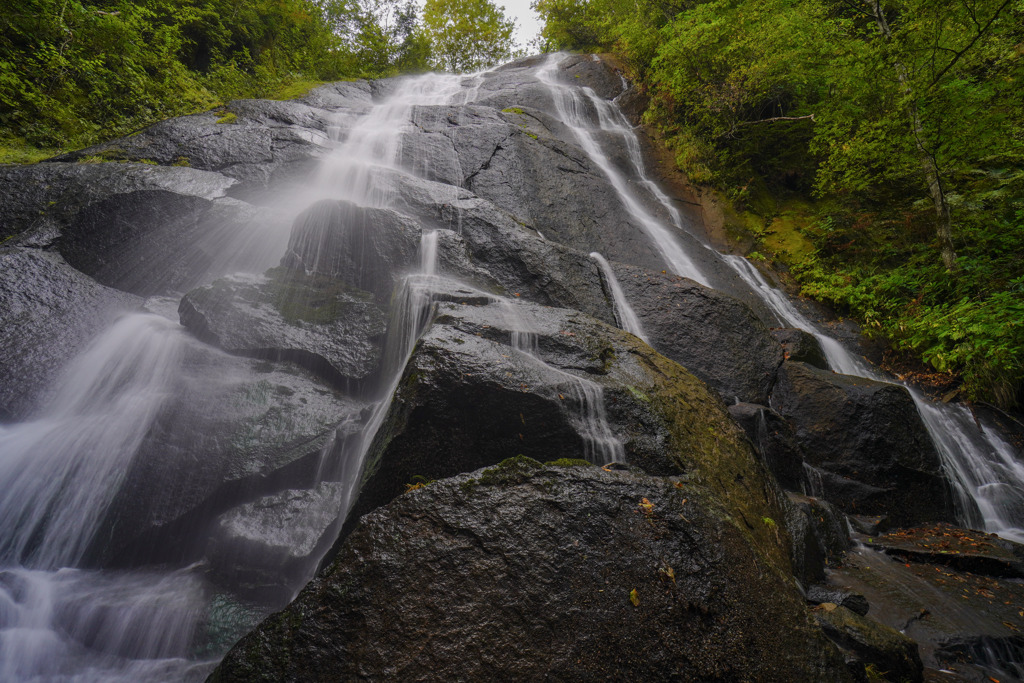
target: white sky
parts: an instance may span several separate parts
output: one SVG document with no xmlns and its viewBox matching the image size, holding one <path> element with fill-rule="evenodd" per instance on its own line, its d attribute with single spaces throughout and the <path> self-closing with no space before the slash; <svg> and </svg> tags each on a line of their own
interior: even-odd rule
<svg viewBox="0 0 1024 683">
<path fill-rule="evenodd" d="M 517 47 L 528 49 L 528 42 L 536 36 L 541 27 L 538 15 L 530 7 L 530 0 L 495 0 L 496 5 L 504 5 L 506 16 L 515 20 L 517 27 L 515 38 Z"/>
</svg>

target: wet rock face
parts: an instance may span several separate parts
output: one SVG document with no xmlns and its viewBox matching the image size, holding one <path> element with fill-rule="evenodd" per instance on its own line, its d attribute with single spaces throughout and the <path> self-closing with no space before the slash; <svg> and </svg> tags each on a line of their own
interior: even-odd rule
<svg viewBox="0 0 1024 683">
<path fill-rule="evenodd" d="M 849 680 L 835 654 L 814 627 L 784 578 L 764 566 L 737 529 L 712 508 L 697 504 L 674 481 L 625 472 L 604 472 L 595 467 L 545 467 L 521 457 L 498 466 L 438 482 L 408 494 L 362 520 L 330 570 L 310 584 L 286 610 L 270 618 L 233 648 L 211 681 L 306 681 L 401 677 L 450 680 L 531 679 L 762 680 Z M 764 628 L 766 615 L 771 615 L 772 629 Z"/>
<path fill-rule="evenodd" d="M 917 683 L 923 680 L 923 666 L 916 643 L 910 638 L 894 629 L 864 617 L 849 609 L 830 603 L 824 603 L 815 609 L 814 614 L 827 636 L 839 645 L 847 655 L 851 670 L 863 675 L 869 665 L 877 673 L 886 675 L 888 679 Z"/>
<path fill-rule="evenodd" d="M 187 246 L 198 242 L 211 231 L 244 231 L 247 220 L 254 217 L 247 206 L 238 204 L 218 204 L 203 198 L 157 190 L 121 194 L 100 200 L 83 209 L 72 224 L 63 229 L 58 248 L 71 265 L 104 284 L 144 296 L 172 290 L 180 290 L 196 284 L 214 258 L 213 254 L 196 253 Z"/>
<path fill-rule="evenodd" d="M 803 330 L 795 328 L 776 328 L 771 330 L 772 336 L 781 344 L 786 360 L 806 363 L 820 369 L 829 369 L 825 355 L 818 340 L 811 334 Z"/>
<path fill-rule="evenodd" d="M 830 582 L 841 589 L 864 595 L 870 603 L 872 617 L 914 639 L 920 646 L 920 655 L 927 669 L 952 671 L 940 676 L 965 680 L 1019 680 L 1024 674 L 1024 646 L 1020 634 L 1024 586 L 1013 568 L 1016 558 L 1024 557 L 1024 546 L 981 532 L 941 524 L 895 531 L 876 537 L 859 550 L 849 553 L 842 564 L 831 571 Z"/>
<path fill-rule="evenodd" d="M 287 269 L 337 280 L 354 288 L 371 292 L 383 297 L 390 295 L 395 278 L 413 265 L 419 245 L 420 227 L 416 222 L 394 211 L 362 207 L 349 202 L 325 200 L 315 204 L 296 219 L 282 264 Z"/>
<path fill-rule="evenodd" d="M 826 501 L 794 493 L 787 493 L 785 524 L 792 541 L 791 553 L 794 576 L 805 588 L 826 580 L 826 569 L 838 564 L 852 544 L 844 514 Z M 808 588 L 807 599 L 812 599 Z M 818 600 L 819 604 L 830 600 Z"/>
<path fill-rule="evenodd" d="M 686 474 L 725 481 L 719 496 L 747 519 L 783 519 L 775 503 L 781 496 L 722 407 L 701 382 L 630 335 L 577 312 L 525 304 L 500 303 L 469 293 L 452 292 L 439 304 L 433 325 L 423 334 L 399 384 L 390 409 L 367 455 L 364 483 L 351 519 L 393 499 L 416 474 L 431 479 L 449 476 L 520 454 L 539 459 L 558 457 L 623 460 L 654 475 Z M 512 345 L 514 333 L 525 328 L 536 331 L 535 349 L 528 355 Z M 758 531 L 775 540 L 769 524 L 759 522 Z M 619 442 L 619 451 L 607 450 L 610 442 Z"/>
<path fill-rule="evenodd" d="M 182 324 L 200 339 L 231 353 L 270 360 L 287 360 L 301 365 L 336 386 L 355 385 L 376 373 L 380 362 L 382 342 L 387 326 L 386 312 L 371 293 L 347 287 L 333 279 L 320 276 L 310 277 L 283 269 L 274 269 L 266 277 L 237 276 L 220 279 L 208 286 L 192 290 L 182 300 L 178 310 Z"/>
<path fill-rule="evenodd" d="M 728 407 L 730 415 L 741 426 L 753 445 L 754 449 L 782 487 L 790 491 L 803 491 L 806 487 L 806 477 L 804 469 L 802 452 L 791 427 L 780 415 L 766 406 L 749 403 L 736 403 Z"/>
<path fill-rule="evenodd" d="M 571 85 L 579 85 L 591 88 L 599 96 L 605 99 L 612 99 L 622 93 L 625 88 L 625 84 L 619 73 L 614 70 L 608 62 L 594 58 L 590 55 L 572 55 L 559 64 L 559 75 L 564 82 Z"/>
<path fill-rule="evenodd" d="M 65 362 L 83 350 L 90 340 L 121 314 L 141 306 L 142 299 L 99 284 L 72 268 L 57 254 L 34 249 L 0 248 L 0 374 L 4 378 L 0 385 L 0 420 L 26 418 L 44 399 L 51 384 L 59 375 Z"/>
<path fill-rule="evenodd" d="M 895 525 L 907 525 L 926 520 L 950 520 L 953 514 L 949 485 L 942 475 L 940 462 L 908 392 L 901 386 L 827 372 L 802 363 L 785 362 L 772 395 L 772 407 L 790 422 L 807 461 L 822 473 L 811 486 L 821 489 L 817 493 L 851 513 L 888 515 Z"/>
<path fill-rule="evenodd" d="M 93 562 L 125 564 L 195 558 L 202 549 L 201 531 L 206 520 L 242 500 L 284 488 L 311 485 L 317 473 L 321 450 L 334 439 L 336 425 L 345 415 L 357 415 L 364 406 L 324 387 L 306 372 L 294 366 L 232 357 L 194 342 L 188 347 L 169 402 L 164 404 L 146 436 L 102 527 L 112 530 L 97 542 L 90 554 Z"/>
<path fill-rule="evenodd" d="M 654 348 L 682 365 L 713 387 L 729 404 L 737 401 L 766 404 L 775 379 L 775 373 L 782 361 L 782 351 L 765 326 L 745 303 L 688 279 L 615 263 L 614 269 L 627 298 L 631 303 Z"/>
<path fill-rule="evenodd" d="M 311 489 L 289 489 L 245 503 L 222 514 L 213 525 L 206 552 L 218 583 L 255 595 L 285 591 L 284 601 L 290 599 L 306 580 L 337 532 L 339 501 L 344 484 L 336 482 L 324 482 Z"/>
</svg>

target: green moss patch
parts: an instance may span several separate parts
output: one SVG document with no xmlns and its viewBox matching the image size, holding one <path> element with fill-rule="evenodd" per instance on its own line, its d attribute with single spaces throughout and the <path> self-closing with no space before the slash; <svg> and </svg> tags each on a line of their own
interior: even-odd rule
<svg viewBox="0 0 1024 683">
<path fill-rule="evenodd" d="M 574 458 L 560 458 L 555 460 L 545 462 L 543 466 L 550 467 L 592 467 L 596 465 L 586 460 Z"/>
</svg>

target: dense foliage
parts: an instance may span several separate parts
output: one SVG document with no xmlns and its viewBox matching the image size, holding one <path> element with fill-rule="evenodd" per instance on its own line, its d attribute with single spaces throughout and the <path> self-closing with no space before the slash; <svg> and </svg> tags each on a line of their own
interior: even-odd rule
<svg viewBox="0 0 1024 683">
<path fill-rule="evenodd" d="M 487 0 L 426 0 L 424 8 L 424 21 L 425 31 L 430 41 L 435 65 L 440 69 L 453 72 L 471 72 L 509 60 L 513 57 L 513 35 L 515 28 L 514 21 L 505 17 L 502 8 L 496 6 Z"/>
<path fill-rule="evenodd" d="M 536 6 L 546 22 L 542 35 L 549 49 L 610 49 L 620 54 L 650 98 L 646 119 L 659 128 L 691 179 L 720 187 L 742 209 L 755 209 L 770 229 L 775 206 L 791 197 L 815 198 L 818 215 L 800 228 L 815 247 L 812 254 L 789 259 L 806 293 L 832 302 L 858 316 L 900 348 L 913 351 L 937 369 L 959 374 L 969 395 L 1008 405 L 1020 403 L 1024 378 L 1024 162 L 1024 2 L 1016 0 L 712 0 L 537 0 Z"/>
<path fill-rule="evenodd" d="M 508 55 L 512 44 L 509 22 L 487 0 L 477 0 L 462 9 L 465 26 L 454 49 L 441 27 L 425 31 L 415 0 L 0 0 L 0 145 L 57 148 L 75 147 L 124 134 L 165 117 L 205 109 L 232 98 L 282 96 L 324 81 L 356 77 L 376 77 L 442 66 L 455 69 L 475 68 Z M 485 39 L 489 51 L 483 55 L 477 44 Z"/>
</svg>

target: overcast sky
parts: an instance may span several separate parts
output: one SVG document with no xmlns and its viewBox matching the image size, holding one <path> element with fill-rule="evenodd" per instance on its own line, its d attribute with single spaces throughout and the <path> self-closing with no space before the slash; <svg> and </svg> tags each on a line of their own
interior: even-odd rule
<svg viewBox="0 0 1024 683">
<path fill-rule="evenodd" d="M 537 14 L 530 7 L 530 0 L 496 0 L 495 5 L 504 5 L 506 16 L 515 20 L 517 27 L 515 38 L 517 46 L 523 48 L 528 48 L 529 41 L 534 38 L 540 29 L 540 23 Z"/>
</svg>

